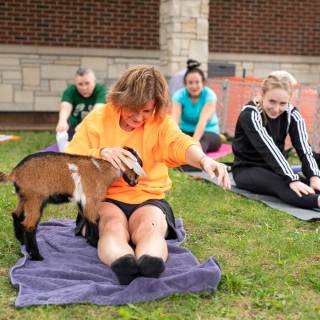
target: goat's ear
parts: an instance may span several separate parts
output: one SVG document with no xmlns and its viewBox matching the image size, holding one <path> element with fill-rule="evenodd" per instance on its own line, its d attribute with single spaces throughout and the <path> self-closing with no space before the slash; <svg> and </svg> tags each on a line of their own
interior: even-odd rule
<svg viewBox="0 0 320 320">
<path fill-rule="evenodd" d="M 131 165 L 133 170 L 137 175 L 142 176 L 147 176 L 145 172 L 138 162 L 128 158 L 127 160 Z"/>
</svg>

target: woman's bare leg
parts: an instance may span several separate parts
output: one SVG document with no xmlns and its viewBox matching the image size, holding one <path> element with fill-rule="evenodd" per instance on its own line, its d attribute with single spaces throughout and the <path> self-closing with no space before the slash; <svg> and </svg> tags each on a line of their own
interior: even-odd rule
<svg viewBox="0 0 320 320">
<path fill-rule="evenodd" d="M 120 208 L 113 204 L 108 202 L 104 202 L 100 204 L 99 211 L 100 220 L 99 223 L 99 231 L 98 252 L 98 256 L 102 262 L 110 266 L 115 260 L 127 254 L 131 254 L 134 255 L 134 251 L 128 243 L 129 239 L 128 226 L 127 218 Z"/>
<path fill-rule="evenodd" d="M 120 284 L 125 285 L 129 284 L 134 279 L 138 276 L 138 267 L 136 258 L 134 255 L 134 251 L 128 243 L 129 240 L 128 225 L 127 219 L 122 210 L 112 203 L 105 202 L 101 204 L 99 211 L 99 217 L 100 215 L 99 228 L 98 256 L 102 262 L 110 266 L 116 275 Z"/>
<path fill-rule="evenodd" d="M 135 253 L 137 258 L 139 271 L 142 275 L 152 277 L 158 277 L 165 268 L 164 262 L 167 260 L 168 254 L 167 244 L 165 240 L 165 237 L 168 227 L 165 216 L 161 209 L 152 205 L 146 205 L 136 210 L 129 219 L 129 231 L 131 235 L 131 239 L 136 246 Z"/>
</svg>

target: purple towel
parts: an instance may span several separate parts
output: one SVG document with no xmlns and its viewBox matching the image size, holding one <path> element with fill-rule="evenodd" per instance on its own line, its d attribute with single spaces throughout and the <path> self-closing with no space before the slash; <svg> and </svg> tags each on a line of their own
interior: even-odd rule
<svg viewBox="0 0 320 320">
<path fill-rule="evenodd" d="M 300 165 L 294 165 L 290 167 L 292 168 L 290 169 L 292 169 L 294 173 L 297 173 L 302 172 L 302 166 Z"/>
<path fill-rule="evenodd" d="M 219 265 L 214 259 L 210 258 L 205 262 L 200 264 L 190 251 L 180 246 L 185 239 L 185 233 L 181 220 L 176 220 L 177 226 L 178 240 L 168 240 L 169 257 L 166 263 L 166 269 L 159 279 L 142 277 L 136 278 L 127 286 L 119 285 L 116 277 L 110 268 L 100 262 L 97 256 L 96 248 L 89 246 L 84 238 L 74 235 L 75 224 L 72 220 L 52 219 L 39 225 L 37 236 L 40 251 L 44 258 L 43 262 L 33 261 L 26 258 L 27 255 L 23 245 L 22 250 L 24 257 L 19 259 L 10 271 L 10 279 L 14 287 L 20 289 L 15 304 L 16 308 L 32 305 L 90 303 L 102 305 L 114 305 L 125 304 L 156 299 L 177 293 L 194 293 L 204 291 L 212 291 L 217 288 L 221 274 Z"/>
<path fill-rule="evenodd" d="M 56 143 L 51 145 L 50 145 L 46 148 L 40 151 L 41 152 L 60 152 L 57 144 Z"/>
</svg>

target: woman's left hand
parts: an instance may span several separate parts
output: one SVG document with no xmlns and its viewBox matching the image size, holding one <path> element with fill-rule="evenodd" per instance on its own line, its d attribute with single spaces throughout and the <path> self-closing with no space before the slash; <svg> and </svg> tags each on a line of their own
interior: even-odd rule
<svg viewBox="0 0 320 320">
<path fill-rule="evenodd" d="M 225 190 L 231 188 L 231 184 L 229 176 L 227 171 L 227 167 L 223 164 L 218 162 L 207 156 L 206 156 L 201 159 L 200 163 L 200 167 L 207 173 L 208 173 L 211 178 L 217 177 L 218 181 L 218 182 Z"/>
<path fill-rule="evenodd" d="M 132 168 L 132 164 L 129 162 L 127 158 L 128 158 L 134 161 L 138 161 L 137 160 L 132 153 L 125 149 L 120 147 L 111 147 L 109 148 L 103 148 L 100 152 L 101 158 L 109 162 L 114 167 L 123 171 L 125 171 L 127 166 L 128 168 Z"/>
<path fill-rule="evenodd" d="M 310 187 L 316 191 L 320 191 L 320 178 L 318 176 L 314 176 L 310 178 Z"/>
</svg>

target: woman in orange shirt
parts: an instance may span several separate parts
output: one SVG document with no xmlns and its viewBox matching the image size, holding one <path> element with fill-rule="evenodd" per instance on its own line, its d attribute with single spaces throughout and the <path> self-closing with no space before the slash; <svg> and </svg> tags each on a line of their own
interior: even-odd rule
<svg viewBox="0 0 320 320">
<path fill-rule="evenodd" d="M 158 277 L 165 268 L 165 263 L 168 253 L 165 239 L 176 237 L 174 216 L 169 204 L 164 200 L 165 192 L 170 189 L 171 183 L 168 173 L 168 167 L 179 166 L 186 163 L 195 167 L 201 168 L 211 176 L 217 176 L 224 189 L 230 188 L 230 183 L 226 168 L 223 164 L 218 163 L 204 154 L 199 144 L 190 137 L 182 133 L 173 119 L 167 115 L 169 104 L 169 97 L 167 84 L 162 74 L 155 67 L 145 66 L 137 66 L 126 71 L 113 87 L 108 97 L 108 103 L 103 107 L 90 113 L 80 125 L 75 136 L 68 146 L 67 152 L 77 154 L 91 155 L 109 161 L 114 167 L 123 169 L 123 163 L 128 164 L 127 158 L 134 156 L 122 147 L 127 146 L 135 149 L 143 160 L 143 168 L 147 176 L 139 178 L 139 183 L 133 187 L 128 186 L 121 177 L 106 191 L 105 201 L 101 203 L 99 211 L 98 238 L 98 255 L 101 261 L 111 267 L 118 277 L 120 284 L 129 284 L 136 276 Z M 133 243 L 134 247 L 130 245 L 129 240 Z M 82 228 L 82 235 L 86 234 Z"/>
</svg>

